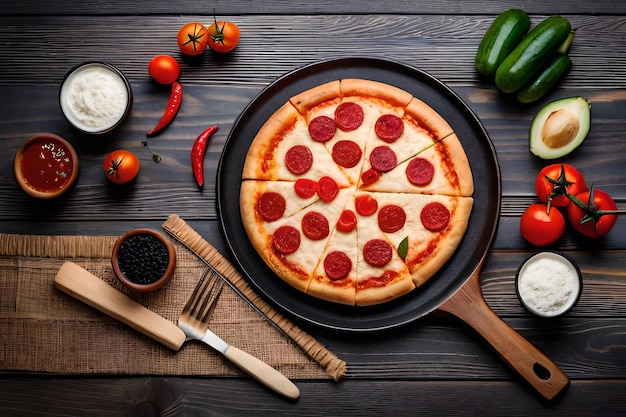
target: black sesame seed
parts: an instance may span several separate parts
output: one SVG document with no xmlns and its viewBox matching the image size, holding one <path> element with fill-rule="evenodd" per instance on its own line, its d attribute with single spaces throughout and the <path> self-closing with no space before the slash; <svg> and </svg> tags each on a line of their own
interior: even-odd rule
<svg viewBox="0 0 626 417">
<path fill-rule="evenodd" d="M 169 256 L 167 248 L 159 239 L 152 235 L 148 234 L 138 234 L 130 237 L 123 242 L 119 249 L 118 258 L 119 267 L 123 275 L 129 280 L 138 284 L 149 284 L 157 280 L 165 274 L 169 261 Z"/>
</svg>

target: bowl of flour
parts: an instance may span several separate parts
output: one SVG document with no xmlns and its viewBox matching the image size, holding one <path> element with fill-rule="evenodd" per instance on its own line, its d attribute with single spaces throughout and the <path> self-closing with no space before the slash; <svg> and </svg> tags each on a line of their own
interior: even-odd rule
<svg viewBox="0 0 626 417">
<path fill-rule="evenodd" d="M 530 312 L 541 317 L 559 317 L 572 309 L 580 297 L 582 290 L 582 274 L 578 266 L 570 259 L 564 255 L 549 251 L 543 251 L 535 254 L 526 260 L 519 268 L 516 275 L 516 291 L 521 304 Z"/>
<path fill-rule="evenodd" d="M 62 82 L 59 97 L 61 109 L 65 117 L 76 129 L 89 134 L 101 134 L 110 132 L 122 123 L 129 113 L 132 103 L 132 93 L 130 85 L 123 73 L 114 66 L 107 63 L 94 61 L 81 64 L 69 71 Z"/>
</svg>

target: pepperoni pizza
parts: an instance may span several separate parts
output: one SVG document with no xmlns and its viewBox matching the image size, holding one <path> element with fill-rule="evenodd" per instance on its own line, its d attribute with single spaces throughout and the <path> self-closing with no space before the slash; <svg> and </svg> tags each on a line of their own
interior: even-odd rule
<svg viewBox="0 0 626 417">
<path fill-rule="evenodd" d="M 342 79 L 321 85 L 294 96 L 270 117 L 254 138 L 245 160 L 240 195 L 242 221 L 252 244 L 265 262 L 279 277 L 294 287 L 315 297 L 343 304 L 364 306 L 387 302 L 410 292 L 427 281 L 450 259 L 465 234 L 473 203 L 473 178 L 468 161 L 460 141 L 449 124 L 433 108 L 404 90 L 380 82 L 358 79 Z"/>
</svg>

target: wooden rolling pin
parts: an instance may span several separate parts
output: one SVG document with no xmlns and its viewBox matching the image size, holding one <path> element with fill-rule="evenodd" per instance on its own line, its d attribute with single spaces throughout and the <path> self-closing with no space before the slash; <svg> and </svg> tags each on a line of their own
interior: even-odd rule
<svg viewBox="0 0 626 417">
<path fill-rule="evenodd" d="M 68 261 L 61 266 L 54 279 L 54 284 L 58 289 L 75 298 L 93 307 L 107 315 L 131 327 L 174 351 L 179 351 L 186 339 L 186 335 L 177 325 L 143 306 L 78 265 Z"/>
</svg>

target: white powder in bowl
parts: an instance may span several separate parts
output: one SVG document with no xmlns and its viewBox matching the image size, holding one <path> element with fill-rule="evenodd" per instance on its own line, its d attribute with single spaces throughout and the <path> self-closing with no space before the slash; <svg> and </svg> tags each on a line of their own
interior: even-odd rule
<svg viewBox="0 0 626 417">
<path fill-rule="evenodd" d="M 550 252 L 542 252 L 529 259 L 520 269 L 517 282 L 518 292 L 523 304 L 532 311 L 541 316 L 557 316 L 570 308 L 577 300 L 580 290 L 580 282 L 577 269 L 570 261 L 558 254 Z"/>
<path fill-rule="evenodd" d="M 67 77 L 62 86 L 60 99 L 62 109 L 67 118 L 79 129 L 89 132 L 99 132 L 104 131 L 112 127 L 124 116 L 129 100 L 129 96 L 125 82 L 120 75 L 105 65 L 94 63 L 90 63 L 76 70 Z"/>
</svg>

